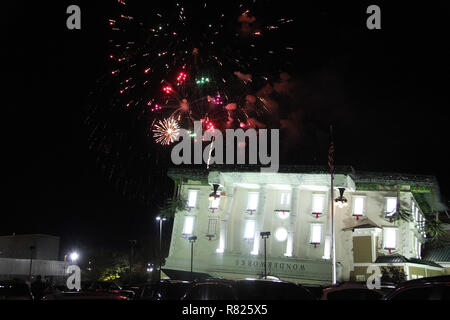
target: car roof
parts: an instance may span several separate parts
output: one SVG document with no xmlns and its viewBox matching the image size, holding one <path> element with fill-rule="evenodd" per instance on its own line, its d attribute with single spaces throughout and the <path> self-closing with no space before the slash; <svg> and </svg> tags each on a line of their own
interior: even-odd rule
<svg viewBox="0 0 450 320">
<path fill-rule="evenodd" d="M 237 279 L 217 278 L 209 278 L 204 280 L 198 281 L 198 283 L 214 282 L 218 282 L 239 283 L 283 283 L 288 284 L 299 285 L 297 284 L 292 282 L 279 280 L 271 279 Z"/>
<path fill-rule="evenodd" d="M 445 275 L 443 276 L 427 277 L 416 279 L 411 280 L 403 282 L 398 286 L 410 286 L 419 284 L 434 283 L 446 283 L 450 284 L 450 275 Z"/>
</svg>

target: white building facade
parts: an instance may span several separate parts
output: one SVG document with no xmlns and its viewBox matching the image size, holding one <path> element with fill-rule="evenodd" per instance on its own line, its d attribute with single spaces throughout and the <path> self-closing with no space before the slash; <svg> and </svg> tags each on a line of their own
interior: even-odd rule
<svg viewBox="0 0 450 320">
<path fill-rule="evenodd" d="M 344 188 L 344 196 L 347 200 L 348 206 L 341 208 L 333 204 L 335 219 L 337 272 L 339 281 L 362 280 L 368 276 L 365 270 L 383 256 L 401 256 L 419 261 L 421 256 L 421 243 L 425 241 L 423 228 L 424 220 L 420 205 L 416 202 L 410 184 L 404 182 L 376 183 L 378 190 L 368 186 L 367 180 L 355 178 L 355 173 L 350 170 L 335 173 L 333 196 L 330 191 L 330 175 L 324 170 L 302 167 L 290 167 L 278 173 L 264 173 L 242 169 L 238 171 L 212 170 L 208 172 L 199 170 L 177 169 L 171 170 L 169 176 L 176 182 L 177 190 L 176 196 L 186 202 L 186 207 L 176 211 L 169 254 L 163 269 L 168 274 L 188 275 L 191 265 L 191 244 L 193 248 L 192 264 L 194 272 L 205 276 L 237 279 L 262 277 L 265 272 L 282 280 L 313 284 L 328 284 L 332 281 L 331 244 L 331 205 L 339 195 L 338 188 Z M 401 207 L 412 211 L 413 222 L 394 219 L 398 201 Z M 442 267 L 419 265 L 440 274 Z M 218 185 L 217 198 L 210 198 L 214 185 Z M 420 182 L 428 191 L 433 184 L 426 180 Z M 260 232 L 270 232 L 270 236 L 265 240 L 260 236 Z M 187 239 L 192 236 L 198 237 L 193 244 Z"/>
</svg>

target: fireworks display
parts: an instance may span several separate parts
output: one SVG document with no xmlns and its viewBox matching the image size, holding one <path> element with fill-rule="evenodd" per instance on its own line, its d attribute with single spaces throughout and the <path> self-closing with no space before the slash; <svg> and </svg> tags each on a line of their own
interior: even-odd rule
<svg viewBox="0 0 450 320">
<path fill-rule="evenodd" d="M 157 4 L 152 2 L 150 9 L 140 2 L 119 1 L 115 3 L 115 14 L 106 21 L 110 29 L 108 68 L 99 83 L 99 90 L 95 92 L 87 122 L 91 129 L 90 147 L 97 151 L 99 161 L 112 178 L 116 176 L 127 178 L 133 162 L 151 159 L 158 163 L 161 150 L 155 144 L 166 147 L 176 141 L 180 127 L 192 131 L 194 121 L 202 121 L 204 129 L 251 128 L 280 128 L 278 104 L 271 99 L 277 85 L 282 86 L 291 67 L 293 45 L 283 42 L 290 30 L 293 19 L 273 15 L 267 0 L 218 3 L 214 1 L 167 1 Z"/>
</svg>

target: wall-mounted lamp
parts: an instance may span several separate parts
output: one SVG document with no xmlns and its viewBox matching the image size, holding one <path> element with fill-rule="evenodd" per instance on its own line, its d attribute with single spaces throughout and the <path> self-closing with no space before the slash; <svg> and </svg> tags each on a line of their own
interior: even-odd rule
<svg viewBox="0 0 450 320">
<path fill-rule="evenodd" d="M 343 196 L 345 189 L 346 188 L 338 188 L 338 189 L 340 193 L 339 197 L 335 199 L 335 204 L 340 208 L 342 208 L 348 206 L 347 199 Z"/>
<path fill-rule="evenodd" d="M 211 192 L 209 196 L 209 200 L 213 201 L 214 200 L 218 198 L 220 198 L 220 194 L 218 194 L 218 191 L 217 193 L 219 186 L 219 184 L 213 184 L 213 192 Z"/>
</svg>

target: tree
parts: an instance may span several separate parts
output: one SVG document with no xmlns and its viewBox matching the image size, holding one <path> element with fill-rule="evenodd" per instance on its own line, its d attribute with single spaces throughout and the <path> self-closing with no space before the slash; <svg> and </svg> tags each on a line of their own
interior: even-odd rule
<svg viewBox="0 0 450 320">
<path fill-rule="evenodd" d="M 186 206 L 186 201 L 182 199 L 176 198 L 167 198 L 164 205 L 160 207 L 160 211 L 162 216 L 168 218 L 173 218 L 175 215 L 177 211 L 185 210 Z"/>
<path fill-rule="evenodd" d="M 382 274 L 381 281 L 383 282 L 387 282 L 400 283 L 404 281 L 406 281 L 406 275 L 404 272 L 403 268 L 399 267 L 383 267 L 381 268 Z"/>
<path fill-rule="evenodd" d="M 92 257 L 92 265 L 91 270 L 88 277 L 92 280 L 109 281 L 118 279 L 125 275 L 126 272 L 129 272 L 130 266 L 129 262 L 129 258 L 127 254 L 112 250 L 102 251 L 98 254 Z"/>
</svg>

